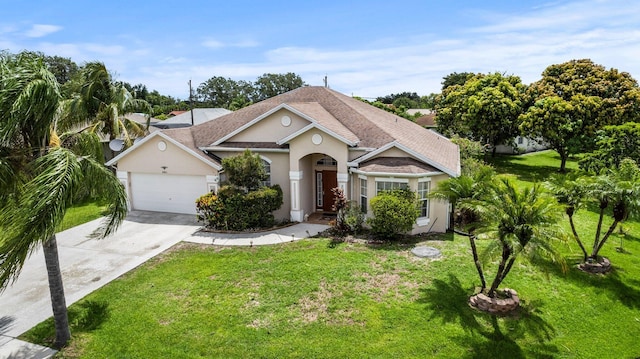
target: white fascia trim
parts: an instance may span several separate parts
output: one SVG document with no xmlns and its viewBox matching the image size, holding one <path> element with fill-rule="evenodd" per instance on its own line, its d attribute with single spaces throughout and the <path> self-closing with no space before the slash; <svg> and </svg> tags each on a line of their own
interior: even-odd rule
<svg viewBox="0 0 640 359">
<path fill-rule="evenodd" d="M 444 166 L 438 162 L 426 157 L 410 148 L 396 141 L 393 141 L 353 161 L 348 164 L 353 164 L 358 165 L 362 162 L 367 160 L 385 151 L 394 147 L 401 150 L 414 157 L 432 166 L 453 177 L 458 177 L 460 174 L 460 170 L 459 165 L 457 173 L 448 169 Z"/>
<path fill-rule="evenodd" d="M 237 147 L 201 147 L 198 149 L 205 150 L 215 152 L 242 152 L 246 150 L 246 147 L 241 148 Z M 264 148 L 248 148 L 253 152 L 269 152 L 284 153 L 288 153 L 291 151 L 288 149 Z"/>
<path fill-rule="evenodd" d="M 317 123 L 317 121 L 305 114 L 290 106 L 285 103 L 279 105 L 266 112 L 247 123 L 233 131 L 211 144 L 211 146 L 215 146 L 220 144 L 240 133 L 252 126 L 258 122 L 276 112 L 281 109 L 285 109 L 313 123 Z"/>
<path fill-rule="evenodd" d="M 364 176 L 376 176 L 385 177 L 383 176 L 391 177 L 420 178 L 425 177 L 429 177 L 444 174 L 444 172 L 429 172 L 414 174 L 402 173 L 380 172 L 366 172 L 356 169 L 352 169 L 352 173 Z"/>
<path fill-rule="evenodd" d="M 399 178 L 390 176 L 388 177 L 378 177 L 374 178 L 374 182 L 388 182 L 405 183 L 409 183 L 409 179 L 407 178 Z"/>
<path fill-rule="evenodd" d="M 190 154 L 207 165 L 219 171 L 223 168 L 221 166 L 206 160 L 199 154 L 195 152 L 191 149 L 174 139 L 167 135 L 161 131 L 155 131 L 150 135 L 146 137 L 136 144 L 128 149 L 124 152 L 110 160 L 106 165 L 110 166 L 118 162 L 122 158 L 130 153 L 137 148 L 153 138 L 159 136 L 168 141 L 172 143 L 181 149 Z"/>
<path fill-rule="evenodd" d="M 350 141 L 347 139 L 341 136 L 321 125 L 317 123 L 312 123 L 276 142 L 276 143 L 280 145 L 287 143 L 293 139 L 314 128 L 319 130 L 325 133 L 341 142 L 353 147 L 357 145 L 357 142 Z"/>
</svg>

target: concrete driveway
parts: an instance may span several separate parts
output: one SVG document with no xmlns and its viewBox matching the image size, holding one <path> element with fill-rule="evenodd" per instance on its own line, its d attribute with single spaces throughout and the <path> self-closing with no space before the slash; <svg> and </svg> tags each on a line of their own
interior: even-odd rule
<svg viewBox="0 0 640 359">
<path fill-rule="evenodd" d="M 67 305 L 71 304 L 116 278 L 193 234 L 200 228 L 194 215 L 186 215 L 150 212 L 132 211 L 113 236 L 100 240 L 86 238 L 99 225 L 100 220 L 89 222 L 58 234 L 57 239 Z M 28 259 L 17 281 L 0 294 L 0 358 L 47 358 L 53 351 L 49 349 L 26 344 L 14 338 L 51 316 L 52 312 L 45 265 L 42 249 L 38 248 Z"/>
</svg>

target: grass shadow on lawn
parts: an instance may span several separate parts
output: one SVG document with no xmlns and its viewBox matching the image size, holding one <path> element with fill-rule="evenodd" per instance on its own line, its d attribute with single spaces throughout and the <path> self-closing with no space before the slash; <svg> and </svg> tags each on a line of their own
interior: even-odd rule
<svg viewBox="0 0 640 359">
<path fill-rule="evenodd" d="M 109 303 L 102 301 L 85 300 L 69 307 L 68 315 L 70 330 L 75 335 L 90 332 L 100 328 L 103 323 L 109 318 Z M 48 346 L 52 346 L 55 339 L 55 328 L 53 318 L 51 317 L 30 330 L 26 336 L 23 333 L 22 339 L 35 343 L 43 344 Z M 46 338 L 44 343 L 39 343 L 41 338 Z"/>
<path fill-rule="evenodd" d="M 607 293 L 611 293 L 617 297 L 619 301 L 627 307 L 633 309 L 640 309 L 640 289 L 629 285 L 622 280 L 621 273 L 625 272 L 624 268 L 616 267 L 616 263 L 612 261 L 612 268 L 610 272 L 606 274 L 592 274 L 586 273 L 578 269 L 577 265 L 582 261 L 582 257 L 568 257 L 566 260 L 569 267 L 566 273 L 563 273 L 560 267 L 555 263 L 548 261 L 540 261 L 540 268 L 561 278 L 564 280 L 568 280 L 581 285 L 586 291 L 591 288 L 601 290 Z M 632 280 L 631 283 L 635 284 L 640 282 Z"/>
<path fill-rule="evenodd" d="M 555 335 L 555 329 L 538 314 L 539 303 L 532 303 L 526 306 L 523 301 L 518 312 L 509 316 L 495 316 L 475 310 L 468 305 L 468 299 L 472 291 L 461 287 L 461 283 L 455 275 L 449 273 L 448 280 L 435 279 L 430 287 L 421 289 L 422 294 L 418 301 L 425 304 L 432 314 L 430 320 L 439 319 L 445 324 L 457 324 L 468 334 L 455 336 L 450 338 L 462 347 L 469 347 L 467 358 L 483 358 L 492 357 L 525 358 L 531 355 L 543 358 L 556 356 L 559 352 L 556 346 L 547 344 Z M 526 337 L 535 338 L 536 343 L 526 342 L 523 349 L 517 341 Z"/>
</svg>

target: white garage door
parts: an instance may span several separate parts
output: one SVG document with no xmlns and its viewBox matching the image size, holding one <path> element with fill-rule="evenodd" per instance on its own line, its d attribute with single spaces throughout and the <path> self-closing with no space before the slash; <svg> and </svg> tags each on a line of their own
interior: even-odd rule
<svg viewBox="0 0 640 359">
<path fill-rule="evenodd" d="M 207 192 L 206 177 L 202 176 L 132 173 L 131 176 L 131 202 L 133 209 L 163 212 L 194 214 L 196 213 L 195 204 L 196 199 Z"/>
</svg>

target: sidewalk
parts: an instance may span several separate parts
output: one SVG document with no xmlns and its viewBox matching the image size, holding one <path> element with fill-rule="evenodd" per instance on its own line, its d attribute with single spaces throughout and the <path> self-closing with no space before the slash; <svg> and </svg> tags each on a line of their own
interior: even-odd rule
<svg viewBox="0 0 640 359">
<path fill-rule="evenodd" d="M 199 232 L 200 226 L 192 215 L 181 215 L 151 212 L 132 211 L 114 236 L 101 240 L 86 239 L 88 235 L 99 225 L 100 220 L 95 220 L 57 234 L 61 269 L 63 276 L 67 306 L 73 303 L 181 241 L 219 245 L 264 245 L 290 242 L 315 235 L 329 227 L 324 225 L 302 223 L 272 231 L 247 234 L 232 234 Z M 44 258 L 41 249 L 37 249 L 27 260 L 20 276 L 16 282 L 0 294 L 0 359 L 19 358 L 49 358 L 55 354 L 54 350 L 18 340 L 16 337 L 52 315 Z"/>
</svg>

